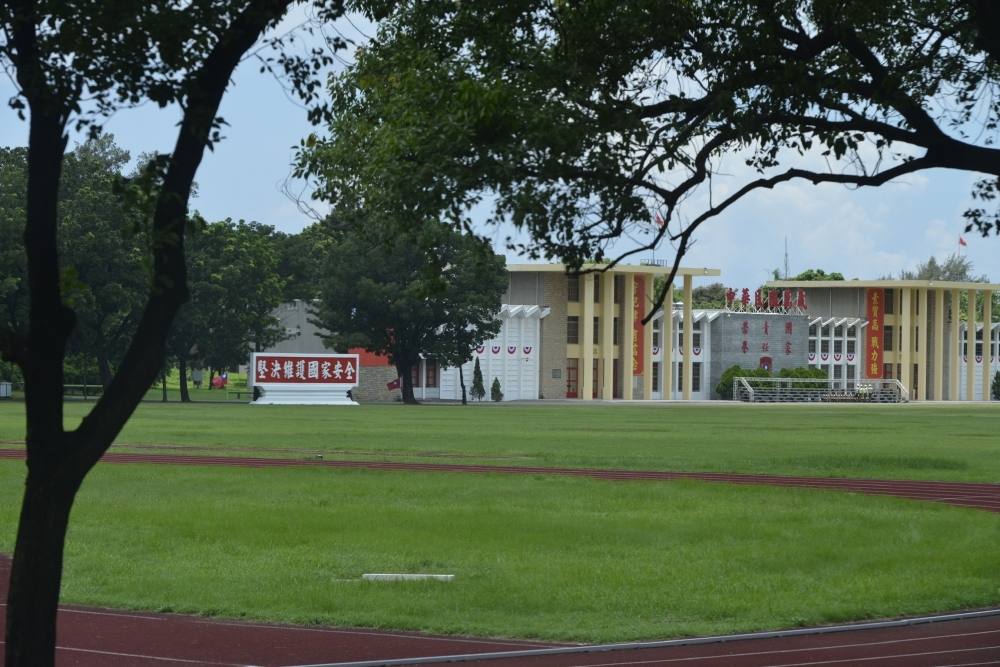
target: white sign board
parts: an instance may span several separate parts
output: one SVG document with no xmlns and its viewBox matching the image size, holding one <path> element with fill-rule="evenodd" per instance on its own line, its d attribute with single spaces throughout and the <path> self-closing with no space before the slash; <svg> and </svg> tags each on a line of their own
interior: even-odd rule
<svg viewBox="0 0 1000 667">
<path fill-rule="evenodd" d="M 254 353 L 251 358 L 252 385 L 260 390 L 260 395 L 253 404 L 357 405 L 346 393 L 358 385 L 359 357 L 354 354 L 303 354 L 281 353 Z"/>
</svg>

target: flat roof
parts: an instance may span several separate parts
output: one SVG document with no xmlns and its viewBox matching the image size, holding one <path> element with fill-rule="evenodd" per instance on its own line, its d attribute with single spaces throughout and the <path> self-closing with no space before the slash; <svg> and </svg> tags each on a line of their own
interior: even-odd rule
<svg viewBox="0 0 1000 667">
<path fill-rule="evenodd" d="M 776 288 L 898 288 L 913 288 L 955 290 L 977 290 L 1000 291 L 1000 284 L 994 283 L 943 281 L 913 280 L 855 280 L 833 281 L 779 281 L 767 281 L 766 286 Z"/>
<path fill-rule="evenodd" d="M 605 271 L 609 273 L 636 273 L 658 275 L 669 275 L 672 267 L 619 264 Z M 539 272 L 566 273 L 566 264 L 540 264 L 510 264 L 506 267 L 509 272 Z M 677 276 L 720 276 L 722 270 L 711 268 L 678 267 Z M 582 269 L 601 269 L 606 264 L 585 264 Z"/>
</svg>

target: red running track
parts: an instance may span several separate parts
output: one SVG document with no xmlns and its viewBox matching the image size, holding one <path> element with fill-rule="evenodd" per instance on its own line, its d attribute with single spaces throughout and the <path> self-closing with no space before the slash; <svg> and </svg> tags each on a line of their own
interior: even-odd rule
<svg viewBox="0 0 1000 667">
<path fill-rule="evenodd" d="M 413 471 L 561 475 L 621 481 L 667 481 L 683 479 L 722 483 L 769 485 L 787 487 L 827 489 L 939 502 L 993 512 L 1000 512 L 1000 485 L 985 483 L 807 477 L 744 474 L 564 468 L 522 466 L 334 460 L 197 455 L 154 454 L 109 452 L 100 459 L 108 463 L 188 465 L 221 465 L 258 468 L 269 467 L 314 466 L 384 470 L 408 470 Z M 23 459 L 26 455 L 22 448 L 0 448 L 0 458 Z"/>
<path fill-rule="evenodd" d="M 57 667 L 281 667 L 358 662 L 406 664 L 414 659 L 440 657 L 437 663 L 450 662 L 448 656 L 505 652 L 555 647 L 533 642 L 300 626 L 217 620 L 190 616 L 123 611 L 62 605 L 58 618 Z M 714 667 L 804 667 L 808 665 L 885 665 L 891 667 L 926 667 L 1000 665 L 1000 615 L 988 617 L 878 629 L 865 629 L 761 639 L 736 639 L 717 643 L 610 651 L 587 647 L 594 652 L 524 657 L 502 657 L 479 663 L 491 667 L 623 667 L 627 665 L 646 665 Z M 5 599 L 10 559 L 0 555 L 0 599 Z M 5 606 L 0 605 L 0 626 L 5 622 Z"/>
</svg>

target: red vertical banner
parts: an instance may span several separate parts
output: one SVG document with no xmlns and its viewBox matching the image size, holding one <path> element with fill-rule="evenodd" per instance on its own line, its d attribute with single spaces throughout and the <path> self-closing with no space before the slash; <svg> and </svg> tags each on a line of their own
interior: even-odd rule
<svg viewBox="0 0 1000 667">
<path fill-rule="evenodd" d="M 634 279 L 633 302 L 634 317 L 633 322 L 634 333 L 633 337 L 632 358 L 633 375 L 642 375 L 644 364 L 644 328 L 642 322 L 644 315 L 645 293 L 645 277 L 636 275 Z"/>
<path fill-rule="evenodd" d="M 866 347 L 866 377 L 870 379 L 883 379 L 883 336 L 884 314 L 883 306 L 884 290 L 871 288 L 866 290 L 866 316 L 868 320 Z"/>
</svg>

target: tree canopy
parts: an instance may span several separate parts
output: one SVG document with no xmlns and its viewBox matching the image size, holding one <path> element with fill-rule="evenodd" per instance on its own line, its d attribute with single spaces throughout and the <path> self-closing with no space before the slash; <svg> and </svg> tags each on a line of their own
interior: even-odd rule
<svg viewBox="0 0 1000 667">
<path fill-rule="evenodd" d="M 425 2 L 371 3 L 370 16 L 381 19 L 377 36 L 330 86 L 334 114 L 326 137 L 311 136 L 301 147 L 298 174 L 317 179 L 315 196 L 333 202 L 357 202 L 370 212 L 404 209 L 409 214 L 392 217 L 402 228 L 440 217 L 470 228 L 470 208 L 490 196 L 493 223 L 510 222 L 522 235 L 509 246 L 532 257 L 559 258 L 576 270 L 588 259 L 623 261 L 666 240 L 675 245 L 675 270 L 700 225 L 751 192 L 794 180 L 872 187 L 917 170 L 942 167 L 985 173 L 974 194 L 987 206 L 996 193 L 1000 151 L 991 145 L 997 131 L 998 31 L 994 3 L 959 0 L 787 0 L 579 3 L 532 0 L 498 0 L 477 3 Z M 986 234 L 995 229 L 995 214 L 980 206 L 967 212 L 968 223 Z M 613 243 L 627 237 L 634 243 L 619 251 Z M 410 201 L 403 195 L 416 189 L 426 196 Z M 657 213 L 667 224 L 650 224 Z"/>
<path fill-rule="evenodd" d="M 497 317 L 508 282 L 504 257 L 493 253 L 491 248 L 471 235 L 457 232 L 444 223 L 428 223 L 423 226 L 419 237 L 390 249 L 375 247 L 358 232 L 342 233 L 330 249 L 323 271 L 322 294 L 315 322 L 331 333 L 323 342 L 341 352 L 354 346 L 389 357 L 401 377 L 403 401 L 414 402 L 410 370 L 423 357 L 435 357 L 455 366 L 471 359 L 473 348 L 497 334 L 501 325 Z"/>
</svg>

